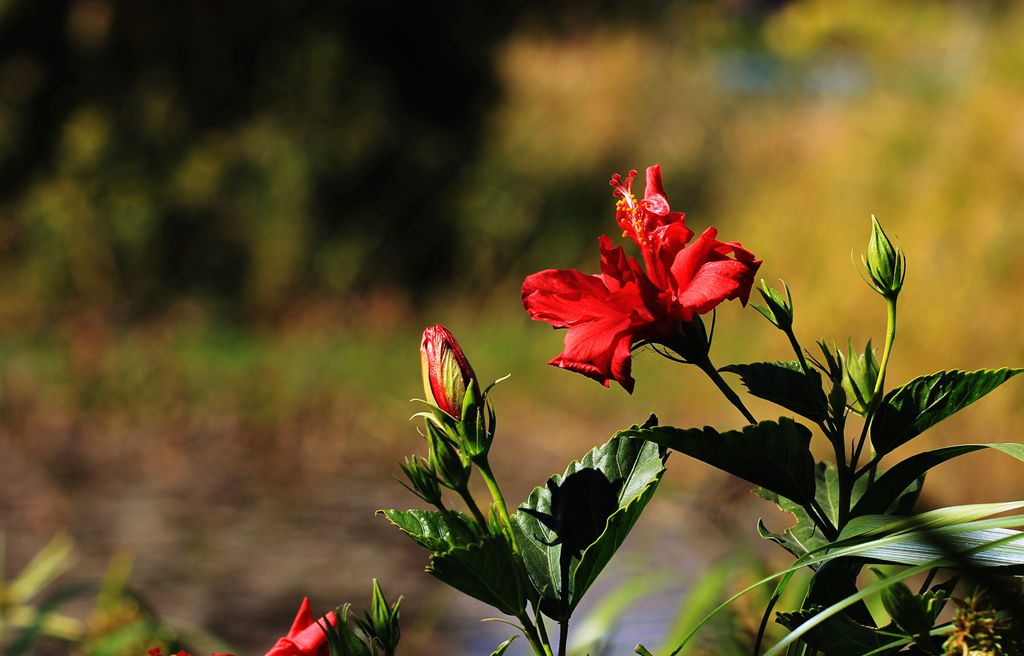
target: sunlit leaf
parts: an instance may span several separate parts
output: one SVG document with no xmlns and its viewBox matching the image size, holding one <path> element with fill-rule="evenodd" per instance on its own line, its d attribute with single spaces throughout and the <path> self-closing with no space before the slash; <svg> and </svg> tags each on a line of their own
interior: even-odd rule
<svg viewBox="0 0 1024 656">
<path fill-rule="evenodd" d="M 788 409 L 817 423 L 826 420 L 828 412 L 828 401 L 822 387 L 821 373 L 813 369 L 805 373 L 799 362 L 791 361 L 778 361 L 731 365 L 721 368 L 721 371 L 738 374 L 750 393 L 755 396 L 769 401 Z"/>
<path fill-rule="evenodd" d="M 948 417 L 989 393 L 1024 369 L 1003 368 L 998 370 L 982 370 L 967 372 L 958 370 L 942 371 L 915 379 L 906 384 L 887 393 L 880 404 L 871 424 L 871 441 L 877 453 L 886 454 Z"/>
<path fill-rule="evenodd" d="M 644 438 L 663 446 L 683 453 L 803 505 L 809 503 L 815 497 L 815 464 L 809 449 L 811 434 L 807 428 L 788 418 L 781 418 L 777 421 L 765 421 L 736 430 L 720 432 L 710 427 L 699 429 L 684 429 L 666 426 L 626 430 L 622 434 Z"/>
</svg>

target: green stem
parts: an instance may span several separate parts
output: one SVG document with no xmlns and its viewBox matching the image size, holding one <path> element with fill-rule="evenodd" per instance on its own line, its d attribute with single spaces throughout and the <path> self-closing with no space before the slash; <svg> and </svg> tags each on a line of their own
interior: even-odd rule
<svg viewBox="0 0 1024 656">
<path fill-rule="evenodd" d="M 819 518 L 818 524 L 827 539 L 834 540 L 838 535 L 838 530 L 830 522 L 827 515 L 815 498 L 811 499 L 809 504 L 814 513 Z"/>
<path fill-rule="evenodd" d="M 513 549 L 516 554 L 520 553 L 512 526 L 512 522 L 505 503 L 504 498 L 490 468 L 486 455 L 483 455 L 476 463 L 479 471 L 487 486 L 499 516 L 509 536 Z"/>
<path fill-rule="evenodd" d="M 785 331 L 785 332 L 805 374 L 809 372 L 809 367 L 798 341 L 791 327 Z"/>
<path fill-rule="evenodd" d="M 482 528 L 486 529 L 487 525 L 487 521 L 469 491 L 468 486 L 464 486 L 456 491 L 463 500 L 474 517 L 479 523 Z"/>
<path fill-rule="evenodd" d="M 828 435 L 835 451 L 837 466 L 839 490 L 839 503 L 837 523 L 837 528 L 840 532 L 848 520 L 852 502 L 852 488 L 856 479 L 853 475 L 853 468 L 847 465 L 845 455 L 844 440 L 842 435 Z"/>
<path fill-rule="evenodd" d="M 856 469 L 863 447 L 866 441 L 868 430 L 875 413 L 881 400 L 886 372 L 896 333 L 896 298 L 886 298 L 887 316 L 887 327 L 886 338 L 882 358 L 879 365 L 879 369 L 869 406 L 865 414 L 864 422 L 861 434 L 851 460 L 851 469 Z"/>
<path fill-rule="evenodd" d="M 549 646 L 547 646 L 546 642 L 542 642 L 536 628 L 528 615 L 524 612 L 516 617 L 522 622 L 523 633 L 537 656 L 553 656 Z"/>
<path fill-rule="evenodd" d="M 521 553 L 512 526 L 512 522 L 503 496 L 491 469 L 485 453 L 474 461 L 487 486 L 514 553 L 518 556 Z M 535 652 L 539 656 L 553 656 L 553 655 L 538 605 L 533 605 L 538 622 L 537 626 L 532 622 L 528 614 L 524 613 L 517 617 L 523 624 L 525 634 Z"/>
<path fill-rule="evenodd" d="M 743 403 L 739 397 L 722 377 L 711 362 L 709 358 L 705 357 L 702 361 L 694 362 L 715 384 L 731 404 L 738 409 L 750 424 L 755 424 L 758 422 Z"/>
<path fill-rule="evenodd" d="M 550 647 L 550 643 L 543 617 L 539 607 L 539 603 L 530 601 L 533 608 L 537 627 L 542 643 L 545 647 L 547 656 L 552 656 L 552 651 Z"/>
</svg>

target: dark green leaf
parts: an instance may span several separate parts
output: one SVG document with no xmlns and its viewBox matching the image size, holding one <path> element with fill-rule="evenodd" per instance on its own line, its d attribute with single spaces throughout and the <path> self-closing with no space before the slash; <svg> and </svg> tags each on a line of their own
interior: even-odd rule
<svg viewBox="0 0 1024 656">
<path fill-rule="evenodd" d="M 527 591 L 522 588 L 519 577 L 514 575 L 515 557 L 505 539 L 500 536 L 486 536 L 480 543 L 455 547 L 445 552 L 433 554 L 425 570 L 452 587 L 495 608 L 505 614 L 515 616 L 524 613 L 527 601 Z"/>
<path fill-rule="evenodd" d="M 720 370 L 740 375 L 742 381 L 752 395 L 775 403 L 817 423 L 826 420 L 828 409 L 828 402 L 822 387 L 822 380 L 819 372 L 813 369 L 805 373 L 799 362 L 789 361 L 729 365 Z"/>
<path fill-rule="evenodd" d="M 455 511 L 443 513 L 438 511 L 416 510 L 402 511 L 390 509 L 377 511 L 419 544 L 432 551 L 445 551 L 455 546 L 464 545 L 478 541 L 481 537 L 468 516 Z"/>
<path fill-rule="evenodd" d="M 994 443 L 992 444 L 974 444 L 950 446 L 914 455 L 899 463 L 883 474 L 872 484 L 853 508 L 852 516 L 880 514 L 887 512 L 894 505 L 906 505 L 897 502 L 928 470 L 947 461 L 962 455 L 987 448 L 999 451 L 1024 462 L 1024 445 L 1013 443 Z M 916 483 L 919 492 L 920 483 Z M 901 511 L 908 512 L 909 507 Z"/>
<path fill-rule="evenodd" d="M 844 614 L 838 614 L 828 619 L 806 633 L 802 639 L 813 648 L 830 656 L 862 656 L 869 652 L 881 654 L 895 653 L 899 648 L 874 652 L 902 636 L 900 634 L 863 625 Z M 817 607 L 790 613 L 777 613 L 776 621 L 792 631 L 820 612 L 822 608 Z"/>
<path fill-rule="evenodd" d="M 778 422 L 766 421 L 737 430 L 720 433 L 710 426 L 703 429 L 683 429 L 672 427 L 657 427 L 622 431 L 624 435 L 640 437 L 683 453 L 803 505 L 810 502 L 815 496 L 815 464 L 809 449 L 811 434 L 807 428 L 788 418 L 781 418 Z"/>
<path fill-rule="evenodd" d="M 513 525 L 526 567 L 532 581 L 543 597 L 545 612 L 554 617 L 558 612 L 558 603 L 562 589 L 561 562 L 563 545 L 559 535 L 540 518 L 571 515 L 593 518 L 588 500 L 575 494 L 567 496 L 559 503 L 569 505 L 552 510 L 552 486 L 558 490 L 565 481 L 595 478 L 592 474 L 578 475 L 585 471 L 595 472 L 604 480 L 604 488 L 615 491 L 615 506 L 611 515 L 607 516 L 599 534 L 588 545 L 572 544 L 572 548 L 580 548 L 581 555 L 571 554 L 569 566 L 569 613 L 573 609 L 634 524 L 664 471 L 665 454 L 657 445 L 619 433 L 605 444 L 590 451 L 581 460 L 571 463 L 563 475 L 551 477 L 548 486 L 536 488 L 514 517 Z M 585 487 L 594 487 L 591 480 Z"/>
<path fill-rule="evenodd" d="M 943 371 L 917 378 L 885 395 L 871 424 L 871 439 L 877 454 L 883 455 L 902 445 L 936 424 L 989 393 L 1024 369 L 1003 368 L 998 370 L 982 370 L 967 372 L 957 370 Z"/>
<path fill-rule="evenodd" d="M 607 527 L 600 537 L 584 551 L 578 563 L 571 573 L 571 584 L 570 613 L 575 607 L 617 550 L 622 544 L 655 492 L 660 478 L 660 472 L 642 491 L 608 519 Z"/>
<path fill-rule="evenodd" d="M 763 488 L 759 488 L 754 491 L 761 497 L 773 502 L 783 511 L 792 514 L 797 522 L 781 533 L 772 533 L 767 529 L 762 520 L 758 520 L 757 529 L 762 538 L 777 543 L 798 558 L 829 543 L 819 528 L 812 520 L 805 509 L 798 504 Z"/>
<path fill-rule="evenodd" d="M 933 619 L 928 610 L 928 602 L 923 596 L 914 594 L 904 583 L 900 582 L 889 587 L 881 592 L 881 598 L 883 605 L 895 624 L 909 636 L 924 636 L 932 629 Z"/>
</svg>

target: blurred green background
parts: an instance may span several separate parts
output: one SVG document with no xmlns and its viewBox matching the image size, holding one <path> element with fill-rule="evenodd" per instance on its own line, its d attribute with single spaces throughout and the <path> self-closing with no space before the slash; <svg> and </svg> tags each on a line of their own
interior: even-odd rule
<svg viewBox="0 0 1024 656">
<path fill-rule="evenodd" d="M 442 322 L 456 333 L 481 377 L 513 376 L 495 392 L 500 426 L 493 464 L 511 499 L 520 499 L 568 460 L 653 411 L 674 424 L 738 425 L 740 418 L 700 375 L 644 352 L 636 357 L 634 397 L 544 365 L 561 347 L 561 336 L 526 318 L 517 291 L 524 276 L 544 267 L 597 269 L 596 235 L 616 235 L 609 174 L 661 162 L 669 199 L 697 232 L 712 224 L 765 259 L 760 274 L 792 285 L 802 339 L 882 340 L 885 310 L 854 271 L 874 213 L 908 254 L 909 268 L 890 382 L 942 369 L 1024 364 L 1024 39 L 1024 4 L 1015 2 L 762 1 L 597 3 L 321 3 L 296 1 L 0 0 L 0 519 L 12 567 L 23 563 L 55 533 L 67 529 L 79 546 L 83 576 L 100 571 L 119 549 L 136 555 L 133 582 L 162 612 L 207 626 L 244 651 L 266 648 L 287 625 L 303 593 L 319 608 L 363 599 L 375 574 L 390 596 L 405 592 L 409 650 L 469 631 L 455 601 L 419 571 L 426 555 L 401 540 L 372 510 L 415 502 L 393 479 L 400 456 L 424 450 L 409 417 L 420 388 L 418 342 L 423 325 Z M 680 559 L 656 562 L 684 582 L 719 553 L 756 547 L 752 520 L 770 509 L 746 500 L 744 486 L 675 458 L 668 479 L 632 545 L 637 563 L 670 538 Z M 925 503 L 991 501 L 1024 495 L 1020 472 L 994 456 L 974 456 L 933 475 Z M 939 428 L 933 440 L 1003 441 L 1022 437 L 1024 387 L 1016 383 Z M 787 358 L 787 344 L 756 314 L 733 303 L 718 312 L 716 363 Z"/>
</svg>

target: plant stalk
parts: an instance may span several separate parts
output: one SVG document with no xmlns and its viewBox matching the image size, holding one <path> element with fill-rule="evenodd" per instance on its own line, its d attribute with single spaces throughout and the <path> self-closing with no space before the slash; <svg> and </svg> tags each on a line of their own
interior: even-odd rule
<svg viewBox="0 0 1024 656">
<path fill-rule="evenodd" d="M 740 411 L 749 424 L 755 424 L 758 422 L 745 406 L 740 398 L 722 377 L 711 362 L 709 358 L 705 357 L 702 361 L 694 362 L 716 385 L 730 403 Z"/>
<path fill-rule="evenodd" d="M 499 516 L 508 534 L 513 550 L 516 554 L 520 553 L 513 529 L 511 519 L 506 506 L 503 496 L 490 468 L 485 454 L 476 464 L 487 486 Z"/>
<path fill-rule="evenodd" d="M 862 431 L 851 459 L 850 469 L 856 470 L 861 453 L 867 437 L 868 430 L 880 403 L 882 394 L 887 367 L 896 334 L 896 298 L 886 298 L 887 316 L 887 327 L 885 343 L 873 392 L 871 401 L 865 415 Z"/>
</svg>

